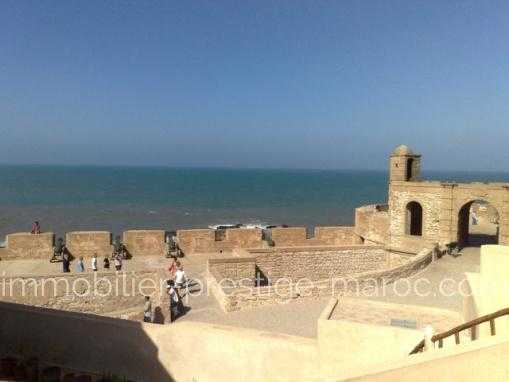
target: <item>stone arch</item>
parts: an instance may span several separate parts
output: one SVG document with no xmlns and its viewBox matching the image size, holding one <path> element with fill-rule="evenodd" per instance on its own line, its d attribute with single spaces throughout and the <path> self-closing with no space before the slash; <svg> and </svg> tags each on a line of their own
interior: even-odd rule
<svg viewBox="0 0 509 382">
<path fill-rule="evenodd" d="M 474 199 L 467 202 L 463 203 L 458 212 L 457 239 L 459 247 L 474 246 L 479 246 L 485 244 L 498 244 L 499 240 L 499 226 L 500 210 L 495 205 L 484 199 Z M 481 217 L 481 209 L 485 209 Z"/>
<path fill-rule="evenodd" d="M 423 236 L 423 209 L 420 203 L 414 201 L 410 201 L 406 206 L 406 234 L 413 236 Z"/>
</svg>

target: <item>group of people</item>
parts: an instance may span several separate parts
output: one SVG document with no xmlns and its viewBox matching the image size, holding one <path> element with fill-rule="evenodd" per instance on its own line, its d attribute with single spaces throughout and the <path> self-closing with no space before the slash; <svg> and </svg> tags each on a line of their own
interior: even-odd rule
<svg viewBox="0 0 509 382">
<path fill-rule="evenodd" d="M 122 266 L 123 258 L 121 254 L 112 253 L 111 260 L 113 263 L 116 271 L 122 271 Z M 62 269 L 64 273 L 70 272 L 70 268 L 71 258 L 68 252 L 66 250 L 62 256 Z M 83 256 L 80 256 L 77 261 L 75 267 L 76 272 L 80 273 L 85 272 L 86 268 Z M 91 270 L 95 272 L 99 270 L 98 265 L 98 258 L 95 252 L 90 261 Z M 109 257 L 104 257 L 103 262 L 103 270 L 109 270 L 111 263 Z"/>
<path fill-rule="evenodd" d="M 166 289 L 169 299 L 169 305 L 170 321 L 172 322 L 185 313 L 186 310 L 182 300 L 181 291 L 187 287 L 188 281 L 186 274 L 181 263 L 177 259 L 175 256 L 168 270 L 170 277 L 166 282 Z M 144 322 L 153 322 L 152 315 L 152 306 L 149 295 L 145 297 L 144 314 Z"/>
<path fill-rule="evenodd" d="M 169 302 L 170 316 L 172 322 L 180 316 L 185 313 L 185 309 L 184 305 L 182 301 L 181 292 L 183 290 L 187 287 L 188 280 L 185 272 L 182 265 L 179 260 L 175 257 L 173 257 L 173 261 L 168 269 L 170 277 L 167 281 L 167 286 L 166 286 L 169 297 Z"/>
</svg>

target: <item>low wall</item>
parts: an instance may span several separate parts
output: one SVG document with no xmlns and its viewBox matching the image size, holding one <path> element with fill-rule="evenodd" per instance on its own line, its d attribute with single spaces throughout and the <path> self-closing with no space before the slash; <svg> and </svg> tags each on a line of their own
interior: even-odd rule
<svg viewBox="0 0 509 382">
<path fill-rule="evenodd" d="M 429 250 L 423 251 L 402 264 L 368 272 L 345 274 L 341 276 L 316 281 L 306 280 L 301 280 L 294 282 L 284 279 L 275 280 L 271 286 L 252 287 L 224 288 L 212 274 L 208 274 L 208 283 L 209 289 L 218 301 L 223 311 L 229 312 L 266 305 L 270 304 L 287 303 L 292 300 L 304 298 L 326 296 L 336 296 L 346 293 L 360 293 L 369 288 L 374 288 L 378 286 L 391 283 L 401 278 L 409 277 L 418 272 L 434 260 L 434 252 Z"/>
<path fill-rule="evenodd" d="M 294 280 L 305 278 L 315 281 L 322 279 L 370 271 L 387 267 L 388 255 L 382 247 L 357 245 L 359 246 L 319 247 L 278 247 L 265 250 L 247 250 L 251 255 L 256 257 L 256 264 L 260 271 L 270 280 L 276 280 L 282 278 Z"/>
<path fill-rule="evenodd" d="M 137 308 L 142 311 L 144 300 L 144 294 L 151 295 L 154 300 L 153 304 L 160 304 L 161 296 L 165 288 L 160 288 L 161 278 L 157 271 L 150 270 L 130 272 L 89 272 L 72 274 L 28 275 L 9 277 L 0 277 L 0 299 L 4 301 L 68 311 L 99 314 L 108 314 L 112 312 L 127 310 Z"/>
<path fill-rule="evenodd" d="M 95 253 L 99 257 L 109 256 L 113 253 L 112 238 L 112 233 L 105 231 L 77 231 L 66 233 L 66 247 L 71 255 L 77 257 L 81 256 L 86 257 L 92 257 Z"/>
<path fill-rule="evenodd" d="M 150 255 L 161 256 L 165 256 L 167 252 L 167 246 L 165 242 L 165 238 L 166 232 L 163 230 L 131 230 L 123 232 L 123 243 L 130 255 L 135 256 L 146 256 Z"/>
<path fill-rule="evenodd" d="M 161 363 L 158 347 L 148 333 L 149 327 L 154 325 L 90 315 L 73 313 L 0 302 L 0 354 L 28 359 L 35 358 L 40 362 L 92 374 L 104 375 L 109 374 L 135 381 L 173 381 L 172 374 Z"/>
<path fill-rule="evenodd" d="M 335 319 L 332 311 L 326 312 L 331 305 L 327 308 L 318 320 L 317 332 L 320 361 L 320 369 L 322 376 L 336 380 L 340 376 L 371 364 L 383 364 L 389 361 L 408 357 L 409 352 L 423 339 L 422 331 L 390 326 L 385 326 Z M 374 311 L 378 314 L 378 309 L 374 305 Z M 332 305 L 332 310 L 339 308 Z"/>
<path fill-rule="evenodd" d="M 369 205 L 356 208 L 355 213 L 355 233 L 366 241 L 373 243 L 384 244 L 388 243 L 390 218 L 387 210 L 387 206 L 383 205 Z"/>
<path fill-rule="evenodd" d="M 53 250 L 55 235 L 49 231 L 45 233 L 38 234 L 24 233 L 17 233 L 6 235 L 6 247 L 4 249 L 2 258 L 9 259 L 50 259 L 53 254 Z"/>
<path fill-rule="evenodd" d="M 354 227 L 315 227 L 314 234 L 314 239 L 319 242 L 323 245 L 353 245 L 362 244 L 363 242 L 361 237 L 355 233 Z"/>
<path fill-rule="evenodd" d="M 102 317 L 50 310 L 0 302 L 0 354 L 21 357 L 25 359 L 36 358 L 41 362 L 93 374 L 113 374 L 121 378 L 139 382 L 174 381 L 244 381 L 248 382 L 263 381 L 293 381 L 302 380 L 314 382 L 320 380 L 317 365 L 318 360 L 316 340 L 259 331 L 191 322 L 178 322 L 165 326 L 139 323 Z"/>
<path fill-rule="evenodd" d="M 276 246 L 292 246 L 305 245 L 307 237 L 307 232 L 305 227 L 290 227 L 284 228 L 275 228 L 271 229 L 271 235 L 272 240 Z"/>
<path fill-rule="evenodd" d="M 209 259 L 207 265 L 208 272 L 214 276 L 216 280 L 221 281 L 219 280 L 231 281 L 236 284 L 239 283 L 250 285 L 254 285 L 255 276 L 256 260 L 254 257 L 242 257 L 240 258 L 237 257 L 233 258 Z"/>
<path fill-rule="evenodd" d="M 345 381 L 368 382 L 405 381 L 424 382 L 434 381 L 441 382 L 458 381 L 467 382 L 490 381 L 507 381 L 509 373 L 509 337 L 497 335 L 493 337 L 474 341 L 469 343 L 447 348 L 437 351 L 426 352 L 403 359 L 399 361 L 389 362 L 376 368 L 372 367 L 358 369 L 353 376 Z"/>
</svg>

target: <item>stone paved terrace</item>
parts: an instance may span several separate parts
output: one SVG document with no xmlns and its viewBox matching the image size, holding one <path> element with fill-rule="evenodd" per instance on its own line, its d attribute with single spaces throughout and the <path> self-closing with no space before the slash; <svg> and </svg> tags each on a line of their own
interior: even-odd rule
<svg viewBox="0 0 509 382">
<path fill-rule="evenodd" d="M 316 337 L 316 321 L 330 298 L 304 299 L 284 304 L 273 305 L 230 313 L 224 313 L 212 295 L 208 296 L 205 284 L 203 293 L 185 297 L 185 304 L 191 308 L 186 315 L 179 320 L 185 320 L 215 323 L 308 337 Z M 434 285 L 446 277 L 458 282 L 464 279 L 464 272 L 479 272 L 479 248 L 466 248 L 457 259 L 447 255 L 431 265 L 418 275 L 411 277 L 410 281 L 424 277 L 430 280 L 430 285 Z M 432 294 L 427 297 L 419 297 L 412 293 L 404 297 L 397 297 L 393 286 L 387 286 L 385 295 L 376 297 L 370 295 L 364 298 L 395 303 L 417 305 L 442 308 L 460 312 L 462 308 L 462 299 L 457 295 L 446 297 L 441 296 L 437 293 L 436 288 L 431 288 Z M 27 274 L 53 274 L 61 271 L 61 264 L 38 260 L 0 261 L 0 274 L 10 275 Z M 205 280 L 206 269 L 208 256 L 197 254 L 181 260 L 189 277 L 193 279 Z M 170 260 L 159 257 L 146 256 L 142 258 L 124 261 L 124 267 L 126 271 L 157 267 L 168 268 Z M 101 267 L 103 259 L 98 259 Z"/>
</svg>

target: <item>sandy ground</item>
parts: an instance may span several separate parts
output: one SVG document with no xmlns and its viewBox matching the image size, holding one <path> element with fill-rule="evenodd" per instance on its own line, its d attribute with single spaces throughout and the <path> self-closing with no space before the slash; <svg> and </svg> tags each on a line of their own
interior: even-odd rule
<svg viewBox="0 0 509 382">
<path fill-rule="evenodd" d="M 330 298 L 305 299 L 284 304 L 273 305 L 224 314 L 214 297 L 208 293 L 205 281 L 203 287 L 194 286 L 195 293 L 184 297 L 184 303 L 191 309 L 179 320 L 187 320 L 229 325 L 308 337 L 315 337 L 317 320 Z M 419 305 L 442 308 L 460 312 L 462 305 L 462 298 L 458 293 L 454 293 L 454 286 L 460 283 L 465 277 L 464 272 L 479 272 L 479 248 L 466 248 L 459 257 L 445 256 L 408 280 L 387 287 L 377 295 L 355 296 L 357 297 L 396 303 Z M 49 274 L 61 272 L 61 264 L 38 260 L 18 260 L 16 261 L 0 261 L 0 274 L 12 276 L 23 274 Z M 190 279 L 205 280 L 207 255 L 194 255 L 181 260 Z M 125 271 L 150 268 L 168 268 L 170 260 L 158 257 L 146 257 L 124 261 Z M 438 286 L 443 279 L 450 280 L 446 283 L 445 290 L 451 296 L 443 296 Z M 418 279 L 429 280 L 425 282 L 418 282 L 419 287 L 416 289 L 412 286 L 409 290 L 408 285 L 414 285 Z M 427 292 L 427 296 L 418 296 L 423 292 Z M 102 265 L 101 258 L 98 264 Z"/>
</svg>

